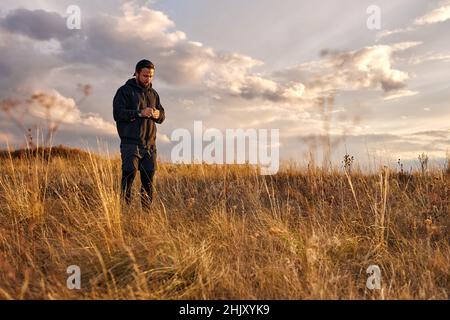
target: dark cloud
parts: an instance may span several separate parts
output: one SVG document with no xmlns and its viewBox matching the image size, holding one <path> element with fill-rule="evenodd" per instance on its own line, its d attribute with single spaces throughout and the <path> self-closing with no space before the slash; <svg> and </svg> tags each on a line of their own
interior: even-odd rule
<svg viewBox="0 0 450 320">
<path fill-rule="evenodd" d="M 410 134 L 413 136 L 426 136 L 436 138 L 444 138 L 444 139 L 450 136 L 450 129 L 446 130 L 437 130 L 421 131 Z"/>
<path fill-rule="evenodd" d="M 402 81 L 395 80 L 395 79 L 386 78 L 384 79 L 380 79 L 380 81 L 379 81 L 384 92 L 385 91 L 386 92 L 397 91 L 406 87 L 406 83 Z"/>
<path fill-rule="evenodd" d="M 55 12 L 50 12 L 43 10 L 29 10 L 20 8 L 8 13 L 4 18 L 0 19 L 0 26 L 12 33 L 19 33 L 37 40 L 49 40 L 53 38 L 60 40 L 64 39 L 72 35 L 74 32 L 66 27 L 66 21 L 62 16 Z"/>
<path fill-rule="evenodd" d="M 0 31 L 0 70 L 1 74 L 0 81 L 0 95 L 4 98 L 10 98 L 16 96 L 22 96 L 30 93 L 36 84 L 41 84 L 45 78 L 47 73 L 54 68 L 62 65 L 61 60 L 55 56 L 50 56 L 36 49 L 33 40 L 28 38 L 17 39 L 14 35 Z"/>
<path fill-rule="evenodd" d="M 143 34 L 137 30 L 132 33 L 119 31 L 119 18 L 109 16 L 102 16 L 85 20 L 82 31 L 78 36 L 69 38 L 61 42 L 62 50 L 62 58 L 69 63 L 81 63 L 118 69 L 122 72 L 126 72 L 126 77 L 131 77 L 136 62 L 145 57 L 155 63 L 158 78 L 171 85 L 187 85 L 199 82 L 203 74 L 203 70 L 209 62 L 210 58 L 204 48 L 193 45 L 183 40 L 170 42 L 171 35 L 159 34 L 150 39 L 143 39 Z"/>
</svg>

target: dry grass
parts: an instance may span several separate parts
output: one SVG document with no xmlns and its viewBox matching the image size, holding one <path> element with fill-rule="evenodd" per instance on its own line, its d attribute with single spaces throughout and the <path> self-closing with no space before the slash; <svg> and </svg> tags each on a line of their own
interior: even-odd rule
<svg viewBox="0 0 450 320">
<path fill-rule="evenodd" d="M 157 194 L 151 215 L 141 212 L 137 196 L 131 208 L 122 208 L 119 199 L 120 160 L 78 155 L 69 156 L 56 153 L 49 157 L 43 155 L 2 156 L 0 172 L 0 297 L 12 299 L 448 299 L 450 284 L 449 207 L 450 189 L 450 175 L 443 170 L 405 176 L 385 170 L 373 175 L 364 175 L 358 171 L 325 173 L 318 169 L 302 170 L 287 167 L 274 176 L 260 176 L 251 167 L 160 164 L 157 176 Z M 382 274 L 382 289 L 372 291 L 366 288 L 367 266 L 379 264 Z M 81 268 L 82 290 L 66 289 L 66 267 L 78 264 Z"/>
</svg>

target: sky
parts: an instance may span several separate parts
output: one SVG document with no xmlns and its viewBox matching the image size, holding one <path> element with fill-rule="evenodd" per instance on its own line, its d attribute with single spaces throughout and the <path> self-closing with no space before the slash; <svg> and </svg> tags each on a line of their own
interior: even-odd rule
<svg viewBox="0 0 450 320">
<path fill-rule="evenodd" d="M 130 78 L 137 60 L 150 59 L 156 66 L 154 84 L 166 113 L 166 121 L 158 127 L 157 145 L 161 159 L 169 161 L 172 147 L 171 134 L 178 128 L 193 130 L 194 121 L 202 120 L 204 128 L 231 129 L 280 129 L 280 159 L 302 162 L 314 157 L 320 162 L 326 149 L 331 151 L 332 162 L 339 163 L 347 152 L 363 167 L 378 164 L 395 165 L 398 159 L 417 166 L 417 156 L 424 152 L 438 165 L 450 150 L 450 33 L 450 1 L 421 0 L 373 1 L 344 0 L 340 1 L 210 0 L 110 1 L 88 0 L 39 1 L 3 0 L 0 6 L 0 101 L 17 101 L 12 115 L 27 128 L 46 128 L 49 115 L 39 103 L 25 103 L 34 94 L 42 92 L 59 107 L 51 109 L 51 119 L 60 123 L 52 143 L 92 149 L 106 146 L 111 154 L 119 151 L 119 140 L 112 114 L 112 100 L 116 90 Z M 21 147 L 26 139 L 24 131 L 3 108 L 0 112 L 0 147 Z M 67 28 L 68 8 L 75 4 L 80 10 L 80 29 Z M 92 92 L 85 100 L 77 84 L 90 84 Z M 379 28 L 369 28 L 367 22 L 379 17 Z M 373 4 L 379 9 L 379 16 L 368 9 Z"/>
</svg>

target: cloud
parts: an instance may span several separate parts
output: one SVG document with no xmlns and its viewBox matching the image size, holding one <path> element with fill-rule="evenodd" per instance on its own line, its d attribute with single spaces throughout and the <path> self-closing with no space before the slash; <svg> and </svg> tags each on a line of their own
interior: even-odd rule
<svg viewBox="0 0 450 320">
<path fill-rule="evenodd" d="M 435 9 L 428 13 L 422 16 L 415 19 L 412 25 L 408 26 L 404 28 L 399 28 L 391 30 L 384 30 L 376 34 L 376 41 L 378 41 L 385 37 L 390 36 L 396 34 L 405 33 L 417 30 L 421 26 L 439 23 L 444 22 L 450 19 L 450 1 L 444 1 L 446 2 L 441 2 L 440 7 Z"/>
<path fill-rule="evenodd" d="M 437 23 L 444 22 L 450 19 L 450 1 L 447 1 L 442 3 L 440 7 L 435 9 L 432 11 L 418 18 L 414 21 L 414 24 L 419 26 L 433 24 Z"/>
<path fill-rule="evenodd" d="M 183 32 L 175 28 L 175 23 L 162 12 L 145 7 L 138 7 L 136 3 L 124 3 L 121 8 L 121 13 L 117 16 L 104 14 L 84 21 L 82 30 L 75 34 L 66 29 L 62 17 L 56 14 L 39 10 L 32 11 L 23 9 L 13 11 L 6 16 L 4 24 L 10 32 L 19 32 L 33 39 L 47 40 L 55 37 L 60 43 L 44 51 L 56 61 L 69 64 L 83 64 L 95 66 L 114 66 L 115 72 L 127 72 L 131 75 L 135 61 L 141 59 L 142 52 L 147 52 L 156 65 L 157 77 L 170 85 L 206 87 L 212 95 L 221 96 L 227 95 L 247 100 L 257 99 L 265 101 L 280 102 L 301 106 L 308 106 L 314 104 L 314 100 L 325 94 L 341 90 L 375 89 L 379 85 L 385 93 L 405 89 L 408 73 L 392 68 L 392 53 L 417 45 L 417 43 L 402 43 L 394 45 L 380 45 L 343 53 L 323 52 L 325 59 L 308 65 L 315 74 L 313 81 L 306 82 L 301 77 L 295 78 L 293 73 L 286 79 L 275 79 L 272 74 L 263 74 L 255 72 L 255 68 L 263 66 L 263 62 L 241 54 L 231 52 L 218 52 L 198 42 L 190 41 Z M 39 29 L 33 25 L 44 19 L 50 22 Z M 306 65 L 297 67 L 302 70 Z M 26 27 L 19 27 L 19 22 Z M 30 25 L 25 18 L 31 20 Z M 5 69 L 10 64 L 4 64 Z"/>
<path fill-rule="evenodd" d="M 276 72 L 276 76 L 282 79 L 294 81 L 300 77 L 307 79 L 304 84 L 300 86 L 297 83 L 297 91 L 302 93 L 302 97 L 312 99 L 316 99 L 331 92 L 344 91 L 353 91 L 365 89 L 381 89 L 385 95 L 392 97 L 395 95 L 398 97 L 413 93 L 405 89 L 407 80 L 409 79 L 408 73 L 394 68 L 394 54 L 398 52 L 403 51 L 421 44 L 420 42 L 403 42 L 390 45 L 378 45 L 366 47 L 355 51 L 335 52 L 328 50 L 322 50 L 322 59 L 318 61 L 309 62 L 280 72 Z"/>
<path fill-rule="evenodd" d="M 72 98 L 68 98 L 62 95 L 58 91 L 54 90 L 50 93 L 37 92 L 33 95 L 35 98 L 30 110 L 30 114 L 38 119 L 49 120 L 53 123 L 60 123 L 63 125 L 69 125 L 72 127 L 76 127 L 82 130 L 90 130 L 99 134 L 116 134 L 116 126 L 112 123 L 106 121 L 97 114 L 95 113 L 82 113 Z"/>
<path fill-rule="evenodd" d="M 246 55 L 224 52 L 217 52 L 196 41 L 190 41 L 183 32 L 175 29 L 175 24 L 164 13 L 145 7 L 137 7 L 136 3 L 124 3 L 119 16 L 103 15 L 84 21 L 82 30 L 75 34 L 66 29 L 63 18 L 57 14 L 38 10 L 16 10 L 8 14 L 3 22 L 4 29 L 12 33 L 20 33 L 32 39 L 46 41 L 57 38 L 60 44 L 54 42 L 43 45 L 36 49 L 52 55 L 53 60 L 62 60 L 69 64 L 114 65 L 121 71 L 130 70 L 130 75 L 136 60 L 142 58 L 142 52 L 149 52 L 156 63 L 157 76 L 170 85 L 205 86 L 213 91 L 216 96 L 226 94 L 247 99 L 260 99 L 273 101 L 292 100 L 301 97 L 303 91 L 301 83 L 286 84 L 281 85 L 268 78 L 253 72 L 253 68 L 264 64 Z M 47 25 L 36 27 L 43 20 L 49 20 Z M 28 41 L 23 39 L 23 43 Z"/>
<path fill-rule="evenodd" d="M 281 99 L 280 94 L 282 89 L 277 83 L 272 80 L 251 72 L 251 69 L 257 66 L 261 66 L 263 63 L 250 57 L 234 53 L 221 53 L 216 54 L 211 66 L 206 75 L 206 85 L 211 89 L 235 96 L 239 96 L 245 99 L 261 98 L 273 101 L 277 101 Z"/>
<path fill-rule="evenodd" d="M 117 15 L 101 14 L 94 17 L 84 17 L 82 30 L 69 30 L 66 26 L 65 18 L 57 13 L 38 10 L 17 9 L 6 13 L 6 17 L 0 18 L 0 26 L 5 38 L 14 35 L 23 35 L 14 42 L 5 42 L 0 36 L 0 45 L 14 46 L 10 50 L 15 51 L 14 47 L 18 47 L 26 43 L 29 49 L 25 50 L 29 55 L 31 48 L 52 53 L 46 59 L 62 61 L 66 64 L 83 64 L 95 66 L 106 66 L 114 65 L 118 70 L 132 74 L 133 65 L 146 54 L 147 58 L 156 59 L 160 78 L 170 84 L 188 84 L 195 83 L 203 76 L 205 67 L 209 62 L 209 58 L 213 57 L 211 49 L 205 48 L 199 43 L 188 41 L 184 33 L 174 28 L 175 24 L 163 12 L 150 9 L 146 7 L 137 7 L 136 3 L 124 3 L 121 8 L 121 14 Z M 34 44 L 31 40 L 38 40 Z"/>
<path fill-rule="evenodd" d="M 0 70 L 2 75 L 0 78 L 0 95 L 4 98 L 9 98 L 15 95 L 29 94 L 36 84 L 41 84 L 52 69 L 61 65 L 62 61 L 57 57 L 41 50 L 35 46 L 36 41 L 27 37 L 21 35 L 17 35 L 5 32 L 0 29 Z"/>
<path fill-rule="evenodd" d="M 421 64 L 426 62 L 435 61 L 450 62 L 450 54 L 449 52 L 445 53 L 443 51 L 442 53 L 436 52 L 428 52 L 426 54 L 410 58 L 408 62 L 411 64 L 416 65 Z"/>
<path fill-rule="evenodd" d="M 138 8 L 132 3 L 125 3 L 122 8 L 123 15 L 117 21 L 117 32 L 123 34 L 132 34 L 139 33 L 140 38 L 144 40 L 154 40 L 159 38 L 168 48 L 178 41 L 186 39 L 186 36 L 183 32 L 179 31 L 170 32 L 169 30 L 175 27 L 175 23 L 169 19 L 169 17 L 160 11 L 153 10 L 147 7 L 142 7 Z"/>
<path fill-rule="evenodd" d="M 413 24 L 407 27 L 390 30 L 384 30 L 376 34 L 376 40 L 377 42 L 383 38 L 396 34 L 404 33 L 414 31 L 420 27 L 426 25 L 434 24 L 446 21 L 450 19 L 450 1 L 446 0 L 448 1 L 441 2 L 440 7 L 433 10 L 420 17 L 416 18 L 413 23 Z"/>
<path fill-rule="evenodd" d="M 157 132 L 157 141 L 160 142 L 164 143 L 165 144 L 170 144 L 171 142 L 171 141 L 168 135 Z"/>
<path fill-rule="evenodd" d="M 418 94 L 420 92 L 408 90 L 400 90 L 386 95 L 384 96 L 384 100 L 393 100 L 405 97 L 413 96 Z"/>
<path fill-rule="evenodd" d="M 333 163 L 341 163 L 345 154 L 354 155 L 358 164 L 364 163 L 368 165 L 367 158 L 370 158 L 369 163 L 373 161 L 385 165 L 391 164 L 395 165 L 399 157 L 405 165 L 416 162 L 419 154 L 424 152 L 432 159 L 444 159 L 447 150 L 444 139 L 435 145 L 428 140 L 418 140 L 408 134 L 397 134 L 373 133 L 367 134 L 363 133 L 359 134 L 339 134 L 323 135 L 319 133 L 315 134 L 300 134 L 289 137 L 280 137 L 280 142 L 284 145 L 289 145 L 291 148 L 280 150 L 288 155 L 297 161 L 308 161 L 311 156 L 315 157 L 317 161 L 326 151 L 328 138 L 331 142 L 331 156 Z M 298 156 L 303 153 L 303 157 Z"/>
<path fill-rule="evenodd" d="M 66 21 L 62 16 L 55 12 L 48 12 L 44 10 L 29 10 L 20 8 L 8 13 L 5 17 L 0 19 L 0 26 L 12 33 L 17 33 L 25 35 L 37 40 L 44 40 L 57 39 L 62 40 L 74 34 L 66 27 Z"/>
<path fill-rule="evenodd" d="M 383 38 L 391 35 L 409 32 L 413 31 L 416 29 L 413 27 L 408 27 L 406 28 L 400 28 L 392 30 L 384 30 L 376 34 L 376 40 L 377 42 Z"/>
<path fill-rule="evenodd" d="M 335 52 L 331 50 L 322 50 L 322 60 L 309 62 L 267 75 L 252 74 L 251 69 L 263 63 L 247 57 L 236 55 L 230 55 L 223 57 L 210 76 L 207 83 L 210 88 L 219 89 L 232 95 L 248 99 L 259 98 L 274 102 L 284 102 L 297 105 L 312 106 L 318 99 L 331 93 L 335 93 L 339 91 L 355 91 L 365 89 L 381 89 L 384 93 L 385 99 L 394 99 L 419 93 L 405 89 L 409 77 L 408 73 L 394 68 L 394 54 L 418 46 L 422 42 L 403 42 L 390 45 L 379 45 L 366 47 L 355 51 Z"/>
<path fill-rule="evenodd" d="M 449 139 L 450 137 L 450 129 L 446 129 L 448 130 L 434 130 L 420 131 L 409 134 L 412 136 L 419 136 L 427 138 L 433 138 L 431 139 L 438 138 Z"/>
</svg>

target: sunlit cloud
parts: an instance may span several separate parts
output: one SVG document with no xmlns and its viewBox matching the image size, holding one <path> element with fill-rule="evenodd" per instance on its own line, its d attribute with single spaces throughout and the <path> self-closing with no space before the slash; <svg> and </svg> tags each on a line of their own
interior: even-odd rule
<svg viewBox="0 0 450 320">
<path fill-rule="evenodd" d="M 74 99 L 65 97 L 55 90 L 50 93 L 35 92 L 35 95 L 42 96 L 41 103 L 36 103 L 31 106 L 30 113 L 37 118 L 45 120 L 50 120 L 55 123 L 60 123 L 63 125 L 69 125 L 87 129 L 91 129 L 99 133 L 108 134 L 116 134 L 116 128 L 114 124 L 103 119 L 94 113 L 82 113 L 75 103 Z M 49 107 L 45 107 L 46 104 Z"/>
<path fill-rule="evenodd" d="M 450 19 L 450 1 L 446 0 L 448 1 L 441 2 L 440 6 L 437 8 L 420 17 L 416 18 L 412 24 L 404 28 L 399 28 L 391 30 L 384 30 L 376 34 L 376 42 L 384 38 L 389 36 L 398 34 L 407 33 L 417 30 L 418 27 L 444 22 Z"/>
<path fill-rule="evenodd" d="M 446 0 L 448 1 L 442 2 L 442 3 L 440 7 L 435 9 L 421 17 L 417 18 L 414 23 L 416 25 L 424 25 L 433 24 L 437 23 L 444 22 L 450 19 L 450 1 Z"/>
<path fill-rule="evenodd" d="M 383 99 L 386 100 L 393 100 L 405 97 L 408 97 L 413 96 L 418 94 L 420 92 L 408 90 L 401 90 L 391 94 L 387 94 Z"/>
</svg>

